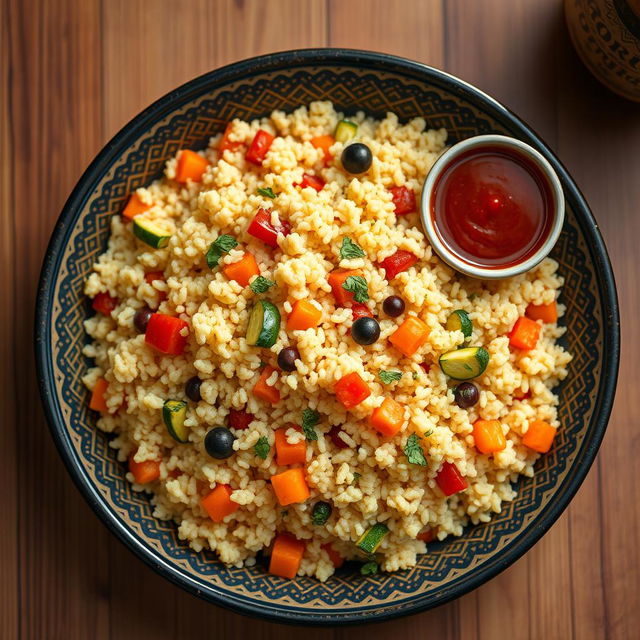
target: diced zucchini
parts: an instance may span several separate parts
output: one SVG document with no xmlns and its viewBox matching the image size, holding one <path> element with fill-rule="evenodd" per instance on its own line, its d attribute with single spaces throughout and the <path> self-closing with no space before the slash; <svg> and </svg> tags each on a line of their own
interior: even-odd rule
<svg viewBox="0 0 640 640">
<path fill-rule="evenodd" d="M 340 120 L 337 125 L 334 136 L 336 140 L 340 142 L 345 143 L 352 139 L 357 135 L 358 125 L 348 120 Z"/>
<path fill-rule="evenodd" d="M 446 329 L 449 331 L 461 331 L 466 339 L 472 335 L 473 325 L 468 313 L 463 310 L 459 309 L 454 311 L 453 311 L 446 321 Z"/>
<path fill-rule="evenodd" d="M 371 554 L 375 553 L 382 541 L 389 531 L 388 527 L 381 523 L 376 523 L 363 534 L 356 543 L 357 547 L 366 553 Z"/>
<path fill-rule="evenodd" d="M 170 434 L 177 442 L 184 443 L 188 442 L 188 431 L 184 424 L 186 416 L 187 402 L 176 400 L 166 400 L 163 406 L 162 412 L 164 422 Z"/>
<path fill-rule="evenodd" d="M 153 222 L 146 219 L 142 219 L 137 215 L 133 220 L 133 233 L 138 239 L 152 247 L 157 249 L 166 247 L 171 236 L 169 232 Z"/>
<path fill-rule="evenodd" d="M 481 375 L 485 370 L 488 364 L 490 357 L 489 352 L 483 347 L 468 347 L 448 352 L 442 355 L 439 360 L 440 366 L 443 372 L 450 377 L 457 380 L 467 380 Z"/>
<path fill-rule="evenodd" d="M 265 348 L 269 348 L 274 345 L 277 339 L 280 327 L 280 314 L 276 306 L 269 302 L 264 300 L 260 300 L 255 304 L 250 313 L 246 334 L 247 344 Z"/>
</svg>

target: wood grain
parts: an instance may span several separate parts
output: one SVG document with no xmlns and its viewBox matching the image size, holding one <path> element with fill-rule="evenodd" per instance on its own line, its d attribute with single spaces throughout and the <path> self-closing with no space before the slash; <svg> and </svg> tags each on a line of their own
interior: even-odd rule
<svg viewBox="0 0 640 640">
<path fill-rule="evenodd" d="M 584 69 L 569 46 L 558 0 L 485 0 L 480 4 L 461 0 L 191 0 L 0 0 L 0 225 L 0 276 L 13 302 L 0 316 L 0 399 L 4 418 L 0 436 L 0 505 L 0 638 L 130 640 L 174 638 L 293 638 L 302 632 L 311 640 L 404 637 L 413 640 L 427 636 L 447 640 L 636 638 L 640 620 L 637 596 L 640 591 L 640 490 L 635 479 L 640 447 L 639 403 L 631 357 L 640 347 L 637 311 L 640 304 L 636 246 L 640 231 L 640 157 L 640 109 L 604 91 Z M 623 320 L 623 363 L 614 415 L 598 460 L 570 508 L 532 551 L 490 583 L 447 606 L 407 619 L 358 628 L 298 629 L 250 620 L 197 600 L 157 576 L 108 534 L 80 497 L 61 466 L 37 406 L 31 335 L 33 305 L 40 261 L 57 214 L 80 173 L 104 142 L 138 111 L 170 89 L 209 69 L 252 55 L 291 48 L 329 45 L 379 50 L 414 58 L 458 75 L 500 99 L 527 120 L 559 154 L 586 193 L 605 236 L 617 276 Z"/>
</svg>

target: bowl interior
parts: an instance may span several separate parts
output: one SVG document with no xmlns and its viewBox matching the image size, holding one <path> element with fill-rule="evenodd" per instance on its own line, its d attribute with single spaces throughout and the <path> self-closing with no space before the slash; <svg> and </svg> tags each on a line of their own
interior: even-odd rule
<svg viewBox="0 0 640 640">
<path fill-rule="evenodd" d="M 37 321 L 38 358 L 45 406 L 59 448 L 81 490 L 110 527 L 147 562 L 174 581 L 200 595 L 240 611 L 285 620 L 312 623 L 334 623 L 387 618 L 439 604 L 480 584 L 516 559 L 549 527 L 578 487 L 594 455 L 605 427 L 615 380 L 616 338 L 608 324 L 616 319 L 615 299 L 607 258 L 587 208 L 568 175 L 537 138 L 505 109 L 469 86 L 430 68 L 392 58 L 320 51 L 268 56 L 220 70 L 194 81 L 154 104 L 123 130 L 90 167 L 69 200 L 53 238 L 43 271 Z M 391 110 L 404 120 L 418 116 L 425 118 L 429 127 L 446 127 L 450 143 L 473 135 L 497 133 L 518 137 L 543 152 L 559 174 L 567 200 L 565 227 L 553 254 L 566 281 L 562 295 L 568 328 L 564 341 L 574 356 L 569 375 L 559 389 L 561 430 L 552 452 L 538 462 L 536 477 L 519 482 L 517 499 L 485 525 L 469 528 L 464 536 L 431 545 L 415 569 L 363 578 L 346 567 L 324 584 L 307 577 L 291 581 L 268 575 L 261 564 L 244 569 L 225 568 L 209 553 L 195 553 L 178 539 L 175 525 L 155 519 L 147 497 L 132 492 L 104 434 L 97 431 L 80 377 L 88 364 L 81 352 L 86 340 L 82 325 L 90 310 L 82 295 L 83 281 L 106 244 L 110 217 L 120 212 L 130 192 L 161 174 L 166 159 L 182 147 L 200 148 L 234 116 L 248 120 L 280 109 L 289 111 L 317 99 L 330 100 L 348 114 L 360 109 L 379 117 Z"/>
</svg>

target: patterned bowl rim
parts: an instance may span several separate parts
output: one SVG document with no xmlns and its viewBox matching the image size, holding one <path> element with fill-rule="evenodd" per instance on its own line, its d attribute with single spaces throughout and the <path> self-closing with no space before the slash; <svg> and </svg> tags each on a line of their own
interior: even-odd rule
<svg viewBox="0 0 640 640">
<path fill-rule="evenodd" d="M 156 572 L 187 591 L 208 601 L 240 613 L 284 623 L 321 625 L 371 623 L 415 613 L 444 604 L 476 588 L 508 567 L 533 546 L 552 525 L 568 505 L 582 483 L 596 455 L 605 432 L 613 404 L 618 373 L 620 346 L 619 312 L 615 282 L 608 254 L 594 218 L 582 194 L 565 168 L 539 136 L 508 108 L 472 85 L 454 76 L 424 64 L 388 54 L 352 49 L 320 48 L 284 51 L 251 58 L 225 66 L 197 77 L 160 98 L 125 125 L 101 150 L 80 178 L 64 206 L 53 231 L 43 262 L 38 288 L 35 315 L 35 353 L 40 394 L 48 424 L 57 448 L 74 482 L 93 510 L 116 537 Z M 236 81 L 269 72 L 321 66 L 354 68 L 384 71 L 431 82 L 453 91 L 470 102 L 480 103 L 487 114 L 495 119 L 507 119 L 519 138 L 526 140 L 546 157 L 562 180 L 566 199 L 572 203 L 577 221 L 586 240 L 589 255 L 604 285 L 600 290 L 603 319 L 603 369 L 587 443 L 583 445 L 582 456 L 566 479 L 563 491 L 558 492 L 534 527 L 529 526 L 505 553 L 501 554 L 451 588 L 446 588 L 428 602 L 413 602 L 396 609 L 343 614 L 336 620 L 322 612 L 301 617 L 264 602 L 251 604 L 226 597 L 194 580 L 190 575 L 171 566 L 152 548 L 136 537 L 93 485 L 83 463 L 73 448 L 55 389 L 51 343 L 52 331 L 51 323 L 54 287 L 67 241 L 94 187 L 121 153 L 154 123 L 202 94 Z"/>
</svg>

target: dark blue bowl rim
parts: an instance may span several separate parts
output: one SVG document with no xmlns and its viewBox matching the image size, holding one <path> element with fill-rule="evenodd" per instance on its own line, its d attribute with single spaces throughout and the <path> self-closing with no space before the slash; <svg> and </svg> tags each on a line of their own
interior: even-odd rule
<svg viewBox="0 0 640 640">
<path fill-rule="evenodd" d="M 321 48 L 277 52 L 237 62 L 197 77 L 163 96 L 130 121 L 107 143 L 82 175 L 64 206 L 56 224 L 43 261 L 38 288 L 35 316 L 35 353 L 40 394 L 48 424 L 57 448 L 73 480 L 93 510 L 117 538 L 155 571 L 192 594 L 239 613 L 282 623 L 315 625 L 350 624 L 377 622 L 423 611 L 446 603 L 476 588 L 510 566 L 537 542 L 563 512 L 582 483 L 595 457 L 605 432 L 613 404 L 618 373 L 620 348 L 619 312 L 615 282 L 608 254 L 594 218 L 582 194 L 567 171 L 539 136 L 509 109 L 478 89 L 454 76 L 424 64 L 388 54 L 351 49 Z M 93 187 L 125 149 L 152 124 L 187 102 L 214 88 L 261 73 L 310 66 L 348 66 L 395 73 L 423 80 L 427 75 L 430 81 L 482 106 L 489 115 L 508 120 L 518 135 L 543 153 L 560 177 L 567 199 L 572 205 L 599 277 L 603 321 L 605 325 L 603 344 L 603 370 L 594 410 L 593 427 L 580 459 L 564 480 L 563 487 L 534 527 L 529 527 L 506 549 L 486 566 L 436 595 L 392 610 L 341 612 L 335 616 L 320 611 L 316 614 L 283 612 L 267 603 L 251 604 L 221 595 L 213 588 L 204 587 L 186 574 L 170 566 L 148 546 L 134 536 L 93 486 L 86 470 L 74 451 L 55 392 L 51 343 L 51 315 L 54 286 L 67 240 Z"/>
</svg>

